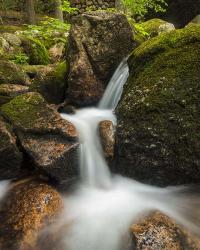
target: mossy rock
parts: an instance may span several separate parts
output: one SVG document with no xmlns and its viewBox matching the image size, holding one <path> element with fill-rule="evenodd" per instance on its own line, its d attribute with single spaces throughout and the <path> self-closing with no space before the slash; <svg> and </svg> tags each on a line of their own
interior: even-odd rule
<svg viewBox="0 0 200 250">
<path fill-rule="evenodd" d="M 0 84 L 13 84 L 26 85 L 30 84 L 30 80 L 29 78 L 20 66 L 13 63 L 9 61 L 4 60 L 0 60 Z"/>
<path fill-rule="evenodd" d="M 6 32 L 11 33 L 15 33 L 16 31 L 20 31 L 24 29 L 24 27 L 23 26 L 9 25 L 0 25 L 0 33 L 5 33 Z"/>
<path fill-rule="evenodd" d="M 121 173 L 148 183 L 159 185 L 169 185 L 198 182 L 200 181 L 200 116 L 200 30 L 200 26 L 196 25 L 192 25 L 184 29 L 165 33 L 144 43 L 135 50 L 133 52 L 129 61 L 130 69 L 130 76 L 124 90 L 122 98 L 117 108 L 117 114 L 119 122 L 117 130 L 117 165 L 116 170 Z"/>
<path fill-rule="evenodd" d="M 67 66 L 65 61 L 54 66 L 50 67 L 50 69 L 45 72 L 45 70 L 37 75 L 33 82 L 30 86 L 30 91 L 37 92 L 39 92 L 45 99 L 48 103 L 53 103 L 58 104 L 64 101 L 67 85 Z"/>
<path fill-rule="evenodd" d="M 38 40 L 34 38 L 26 37 L 22 37 L 22 47 L 24 48 L 24 52 L 29 56 L 29 64 L 32 65 L 46 65 L 50 63 L 49 55 L 47 50 L 45 46 Z"/>
</svg>

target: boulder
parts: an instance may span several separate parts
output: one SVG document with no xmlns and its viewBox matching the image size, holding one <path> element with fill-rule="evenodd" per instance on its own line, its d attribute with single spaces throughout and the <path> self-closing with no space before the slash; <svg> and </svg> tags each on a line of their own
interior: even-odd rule
<svg viewBox="0 0 200 250">
<path fill-rule="evenodd" d="M 13 84 L 1 84 L 0 87 L 0 105 L 4 104 L 8 102 L 13 99 L 13 98 L 17 96 L 25 93 L 28 92 L 29 89 L 28 86 L 19 85 Z"/>
<path fill-rule="evenodd" d="M 50 69 L 48 70 L 40 70 L 40 72 L 37 72 L 37 74 L 29 88 L 30 90 L 31 91 L 40 93 L 45 99 L 48 103 L 51 103 L 58 104 L 64 101 L 66 89 L 67 87 L 67 66 L 65 61 L 61 63 L 56 64 L 58 65 L 46 66 Z"/>
<path fill-rule="evenodd" d="M 178 250 L 196 250 L 200 249 L 200 240 L 190 235 L 184 231 L 169 218 L 166 216 L 158 212 L 157 212 L 144 219 L 139 222 L 131 227 L 131 232 L 133 237 L 134 247 L 135 250 L 153 250 L 158 249 L 167 250 L 171 249 Z"/>
<path fill-rule="evenodd" d="M 101 121 L 99 125 L 99 132 L 102 145 L 104 153 L 104 155 L 108 160 L 112 160 L 114 156 L 114 152 L 115 138 L 115 129 L 113 124 L 112 121 L 106 120 L 105 121 Z"/>
<path fill-rule="evenodd" d="M 200 24 L 200 14 L 198 15 L 194 18 L 193 17 L 192 21 L 189 23 Z"/>
<path fill-rule="evenodd" d="M 161 19 L 155 18 L 156 19 L 151 19 L 147 21 L 140 24 L 140 27 L 146 32 L 149 34 L 149 37 L 154 37 L 164 32 L 168 32 L 174 30 L 175 30 L 175 26 L 171 23 L 165 21 Z"/>
<path fill-rule="evenodd" d="M 11 46 L 15 47 L 16 46 L 21 46 L 21 39 L 16 34 L 8 33 L 4 33 L 1 35 L 10 45 Z"/>
<path fill-rule="evenodd" d="M 78 136 L 75 127 L 69 122 L 61 118 L 61 116 L 55 110 L 50 107 L 39 93 L 29 92 L 29 93 L 18 96 L 0 108 L 3 115 L 12 125 L 18 138 L 19 142 L 36 167 L 41 171 L 53 177 L 59 181 L 63 181 L 78 174 L 77 165 L 77 154 L 76 150 L 78 146 Z"/>
<path fill-rule="evenodd" d="M 59 61 L 64 58 L 65 50 L 65 44 L 61 42 L 60 43 L 54 44 L 49 50 L 50 59 L 52 63 L 55 63 Z"/>
<path fill-rule="evenodd" d="M 19 150 L 17 145 L 17 141 L 15 136 L 12 132 L 10 126 L 0 117 L 0 168 L 0 180 L 17 178 L 19 175 L 20 169 L 22 164 L 23 156 L 21 152 Z"/>
<path fill-rule="evenodd" d="M 42 230 L 51 225 L 56 219 L 59 215 L 62 210 L 63 206 L 63 202 L 61 197 L 59 193 L 52 187 L 45 182 L 41 180 L 28 179 L 26 180 L 22 180 L 14 184 L 10 189 L 5 197 L 0 204 L 0 250 L 36 250 L 37 243 L 39 239 Z M 43 245 L 43 249 L 50 249 L 45 247 L 45 245 Z"/>
<path fill-rule="evenodd" d="M 130 71 L 130 76 L 127 83 L 124 88 L 122 98 L 116 110 L 118 121 L 116 136 L 117 146 L 116 152 L 117 162 L 115 170 L 124 175 L 149 183 L 162 186 L 196 182 L 200 182 L 200 142 L 199 137 L 200 125 L 199 121 L 200 107 L 200 73 L 200 25 L 191 25 L 184 29 L 164 33 L 145 42 L 133 51 L 132 55 L 129 61 Z"/>
<path fill-rule="evenodd" d="M 24 50 L 24 52 L 28 55 L 29 59 L 29 64 L 32 65 L 46 65 L 50 63 L 49 55 L 47 50 L 43 44 L 38 40 L 34 38 L 28 37 L 23 37 L 21 38 L 22 42 L 22 46 Z"/>
<path fill-rule="evenodd" d="M 0 60 L 0 84 L 15 84 L 24 85 L 28 85 L 30 84 L 30 80 L 28 76 L 23 71 L 21 67 L 21 66 L 15 64 L 11 62 L 4 60 Z"/>
<path fill-rule="evenodd" d="M 69 98 L 73 104 L 79 105 L 80 106 L 96 104 L 100 99 L 104 90 L 116 68 L 123 58 L 128 55 L 133 46 L 132 35 L 132 30 L 125 16 L 121 14 L 101 11 L 98 12 L 86 13 L 73 18 L 68 44 L 67 59 L 69 63 L 69 67 L 68 84 L 69 84 L 68 91 Z"/>
</svg>

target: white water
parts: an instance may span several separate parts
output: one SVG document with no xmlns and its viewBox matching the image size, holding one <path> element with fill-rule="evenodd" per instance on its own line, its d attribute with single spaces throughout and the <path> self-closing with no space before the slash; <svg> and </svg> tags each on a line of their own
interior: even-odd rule
<svg viewBox="0 0 200 250">
<path fill-rule="evenodd" d="M 8 190 L 9 182 L 7 181 L 0 181 L 0 200 L 3 198 Z"/>
<path fill-rule="evenodd" d="M 65 199 L 65 211 L 60 222 L 62 226 L 67 225 L 67 229 L 64 239 L 64 245 L 63 249 L 70 250 L 116 250 L 125 249 L 123 238 L 128 232 L 130 225 L 140 217 L 154 210 L 159 210 L 172 217 L 179 223 L 185 226 L 193 232 L 199 233 L 200 229 L 197 218 L 199 218 L 200 201 L 199 196 L 194 194 L 190 195 L 186 187 L 172 188 L 158 188 L 142 184 L 130 179 L 117 176 L 112 176 L 104 158 L 102 151 L 98 133 L 98 125 L 101 120 L 111 120 L 115 123 L 116 119 L 112 112 L 116 106 L 121 94 L 124 82 L 127 76 L 126 62 L 123 62 L 115 73 L 100 103 L 99 108 L 91 108 L 78 110 L 75 115 L 69 115 L 63 114 L 62 117 L 74 123 L 79 133 L 81 146 L 80 149 L 80 166 L 81 182 L 75 193 Z M 120 80 L 116 77 L 119 76 Z M 115 101 L 111 100 L 112 97 Z"/>
</svg>

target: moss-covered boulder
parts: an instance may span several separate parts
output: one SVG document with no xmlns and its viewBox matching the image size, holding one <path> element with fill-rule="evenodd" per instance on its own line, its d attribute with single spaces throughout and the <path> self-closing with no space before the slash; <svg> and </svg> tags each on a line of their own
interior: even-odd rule
<svg viewBox="0 0 200 250">
<path fill-rule="evenodd" d="M 0 116 L 0 180 L 17 178 L 19 175 L 20 169 L 22 164 L 23 156 L 19 149 L 18 149 L 16 136 L 14 135 L 9 125 Z"/>
<path fill-rule="evenodd" d="M 39 93 L 29 92 L 29 93 L 20 95 L 1 107 L 1 112 L 14 128 L 19 141 L 24 150 L 32 161 L 37 169 L 55 178 L 61 182 L 78 174 L 77 169 L 77 154 L 76 150 L 78 146 L 78 139 L 75 127 L 69 122 L 61 118 L 61 116 L 55 110 L 50 107 Z"/>
<path fill-rule="evenodd" d="M 63 100 L 64 101 L 67 85 L 67 69 L 66 62 L 63 62 L 56 65 L 52 65 L 47 71 L 43 70 L 38 73 L 34 79 L 32 84 L 31 84 L 29 90 L 35 92 L 39 92 L 45 99 L 48 103 L 60 104 Z"/>
<path fill-rule="evenodd" d="M 28 85 L 30 84 L 30 80 L 26 73 L 25 73 L 21 67 L 21 66 L 15 64 L 9 61 L 4 60 L 0 60 L 0 84 L 13 84 L 24 85 Z"/>
<path fill-rule="evenodd" d="M 116 170 L 125 175 L 153 184 L 164 185 L 196 182 L 200 182 L 200 124 L 199 120 L 200 110 L 200 25 L 192 25 L 187 28 L 163 34 L 144 43 L 134 51 L 129 61 L 130 69 L 130 76 L 124 90 L 122 98 L 117 108 L 117 114 L 119 123 L 117 129 L 117 161 Z"/>
<path fill-rule="evenodd" d="M 59 193 L 45 181 L 39 180 L 27 179 L 16 182 L 10 189 L 5 197 L 0 204 L 0 250 L 36 250 L 41 233 L 42 230 L 46 229 L 46 227 L 52 225 L 56 220 L 60 214 L 63 208 L 63 202 L 61 197 Z M 50 249 L 45 247 L 43 243 L 43 249 Z M 48 242 L 52 240 L 49 237 Z"/>
<path fill-rule="evenodd" d="M 148 33 L 149 37 L 154 37 L 164 32 L 168 32 L 176 29 L 172 23 L 169 23 L 161 19 L 155 18 L 156 19 L 151 19 L 147 21 L 140 24 L 140 28 L 144 30 L 144 31 Z"/>
<path fill-rule="evenodd" d="M 22 42 L 22 46 L 24 50 L 24 51 L 29 57 L 29 64 L 32 65 L 46 65 L 50 63 L 49 55 L 47 50 L 43 44 L 38 40 L 34 38 L 28 37 L 23 37 L 21 38 Z"/>
</svg>

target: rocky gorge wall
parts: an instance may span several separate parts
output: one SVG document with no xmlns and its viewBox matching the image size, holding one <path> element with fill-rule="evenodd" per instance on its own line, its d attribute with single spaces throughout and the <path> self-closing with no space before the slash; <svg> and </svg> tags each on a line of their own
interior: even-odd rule
<svg viewBox="0 0 200 250">
<path fill-rule="evenodd" d="M 101 9 L 114 8 L 115 6 L 115 0 L 70 0 L 70 2 L 71 6 L 78 9 L 80 13 L 82 13 L 88 10 L 94 10 Z"/>
</svg>

